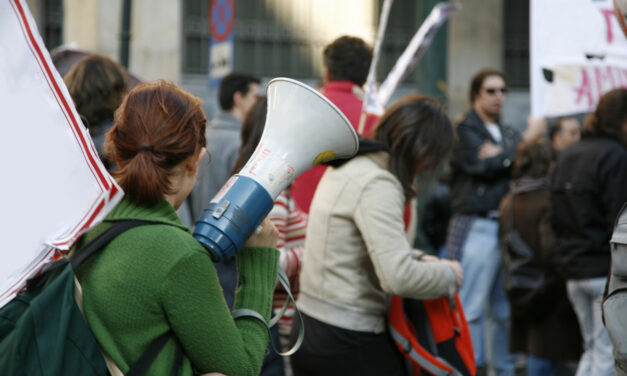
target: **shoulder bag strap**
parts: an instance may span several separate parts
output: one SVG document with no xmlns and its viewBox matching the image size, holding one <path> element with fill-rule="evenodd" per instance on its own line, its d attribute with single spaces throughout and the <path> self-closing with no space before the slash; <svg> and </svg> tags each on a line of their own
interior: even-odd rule
<svg viewBox="0 0 627 376">
<path fill-rule="evenodd" d="M 267 329 L 270 336 L 270 328 L 276 324 L 283 315 L 288 306 L 290 301 L 294 303 L 295 312 L 298 316 L 299 322 L 299 331 L 297 340 L 293 347 L 286 352 L 282 352 L 275 347 L 274 343 L 270 341 L 273 350 L 280 356 L 289 356 L 295 353 L 300 347 L 304 339 L 304 324 L 301 313 L 296 306 L 295 300 L 291 292 L 291 287 L 287 276 L 283 268 L 279 266 L 278 271 L 278 280 L 284 288 L 288 295 L 288 298 L 282 308 L 276 316 L 271 319 L 270 323 L 267 322 L 261 314 L 251 309 L 246 309 L 246 308 L 235 310 L 232 314 L 233 319 L 236 319 L 244 317 L 253 318 L 262 322 Z"/>
<path fill-rule="evenodd" d="M 117 221 L 89 242 L 74 253 L 69 259 L 73 269 L 75 269 L 83 262 L 92 255 L 96 253 L 106 246 L 110 241 L 123 232 L 136 226 L 153 224 L 153 222 L 134 220 L 130 220 L 128 221 Z"/>
</svg>

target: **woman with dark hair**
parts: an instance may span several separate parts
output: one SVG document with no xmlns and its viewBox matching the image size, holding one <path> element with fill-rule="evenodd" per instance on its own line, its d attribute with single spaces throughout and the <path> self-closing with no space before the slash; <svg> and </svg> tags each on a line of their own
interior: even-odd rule
<svg viewBox="0 0 627 376">
<path fill-rule="evenodd" d="M 518 149 L 512 168 L 512 180 L 510 190 L 500 203 L 499 235 L 504 262 L 505 288 L 510 306 L 510 352 L 527 354 L 527 376 L 569 375 L 573 372 L 566 366 L 570 362 L 577 362 L 581 353 L 581 338 L 576 317 L 567 296 L 565 280 L 556 272 L 556 241 L 549 221 L 550 202 L 549 175 L 554 163 L 554 152 L 551 144 L 547 139 L 538 138 L 522 143 Z M 532 252 L 532 255 L 520 254 L 510 240 L 512 230 L 516 231 Z M 537 275 L 534 281 L 535 286 L 527 286 L 528 282 L 519 283 L 529 275 Z"/>
<path fill-rule="evenodd" d="M 111 169 L 113 163 L 104 157 L 104 146 L 105 135 L 113 125 L 114 112 L 119 107 L 128 91 L 128 80 L 122 67 L 117 63 L 106 56 L 95 54 L 91 54 L 86 56 L 73 65 L 64 77 L 64 81 L 72 98 L 78 112 L 88 129 L 101 159 L 107 169 Z"/>
<path fill-rule="evenodd" d="M 173 334 L 151 365 L 147 375 L 169 375 L 175 366 L 178 349 L 183 351 L 182 365 L 178 370 L 180 376 L 208 372 L 218 372 L 230 375 L 258 375 L 268 339 L 267 328 L 260 320 L 248 318 L 233 319 L 223 297 L 214 266 L 207 250 L 192 237 L 175 212 L 192 189 L 197 177 L 199 163 L 204 155 L 206 118 L 199 100 L 169 83 L 141 84 L 130 92 L 116 114 L 114 127 L 107 133 L 105 148 L 108 157 L 117 162 L 119 169 L 114 174 L 126 195 L 101 224 L 89 231 L 77 245 L 77 249 L 117 221 L 142 220 L 152 224 L 133 228 L 119 235 L 100 252 L 83 263 L 76 272 L 82 285 L 85 316 L 102 349 L 124 373 L 155 339 L 168 332 Z M 276 228 L 266 219 L 259 234 L 252 236 L 236 257 L 240 278 L 234 309 L 253 309 L 269 320 L 272 296 L 277 276 L 278 252 L 274 247 L 277 237 Z"/>
<path fill-rule="evenodd" d="M 560 258 L 560 271 L 567 282 L 568 295 L 578 318 L 584 343 L 584 352 L 578 366 L 577 375 L 614 375 L 614 362 L 611 343 L 601 317 L 601 303 L 611 261 L 610 238 L 615 220 L 622 206 L 627 200 L 627 89 L 615 89 L 602 96 L 594 112 L 586 118 L 581 140 L 565 149 L 558 158 L 551 182 L 551 222 L 557 238 L 557 245 Z"/>
<path fill-rule="evenodd" d="M 404 210 L 406 202 L 416 196 L 416 180 L 422 173 L 435 170 L 453 147 L 454 133 L 450 120 L 435 100 L 419 95 L 411 95 L 401 99 L 382 116 L 374 132 L 374 140 L 361 139 L 359 155 L 327 171 L 316 190 L 309 217 L 306 247 L 300 279 L 299 309 L 303 312 L 306 335 L 301 348 L 292 358 L 295 375 L 405 375 L 403 358 L 386 332 L 387 294 L 422 299 L 452 296 L 462 280 L 462 271 L 459 262 L 439 259 L 412 248 L 405 231 Z M 292 330 L 292 341 L 298 331 L 296 322 Z"/>
</svg>

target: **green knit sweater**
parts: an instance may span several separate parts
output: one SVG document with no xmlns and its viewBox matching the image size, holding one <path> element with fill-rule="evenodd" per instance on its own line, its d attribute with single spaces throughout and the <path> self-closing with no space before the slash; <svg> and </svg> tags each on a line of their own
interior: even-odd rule
<svg viewBox="0 0 627 376">
<path fill-rule="evenodd" d="M 105 249 L 82 264 L 76 273 L 83 287 L 84 308 L 87 320 L 102 348 L 125 373 L 155 338 L 172 329 L 185 354 L 181 376 L 213 371 L 232 376 L 259 374 L 268 339 L 267 329 L 260 321 L 249 318 L 233 320 L 224 299 L 214 266 L 206 250 L 191 235 L 186 227 L 182 224 L 172 206 L 164 200 L 151 207 L 138 206 L 125 197 L 102 222 L 81 239 L 80 246 L 101 232 L 114 221 L 134 219 L 155 222 L 160 224 L 135 227 L 116 237 Z M 278 251 L 271 248 L 243 248 L 236 257 L 239 274 L 239 284 L 233 309 L 248 308 L 257 311 L 268 320 L 271 313 L 272 294 L 276 283 Z M 171 375 L 177 345 L 172 338 L 154 361 L 146 375 Z"/>
</svg>

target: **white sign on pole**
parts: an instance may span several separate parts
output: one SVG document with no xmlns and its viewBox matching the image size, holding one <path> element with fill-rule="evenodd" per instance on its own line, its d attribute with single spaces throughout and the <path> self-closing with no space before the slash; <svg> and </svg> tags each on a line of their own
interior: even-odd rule
<svg viewBox="0 0 627 376">
<path fill-rule="evenodd" d="M 82 232 L 103 218 L 119 200 L 123 193 L 101 163 L 87 131 L 82 124 L 64 84 L 54 67 L 24 0 L 0 0 L 0 105 L 2 120 L 0 128 L 0 159 L 3 182 L 0 186 L 2 205 L 0 232 L 2 241 L 0 271 L 0 307 L 7 303 L 23 286 L 26 280 L 54 256 L 56 250 L 67 250 Z"/>
<path fill-rule="evenodd" d="M 532 0 L 530 4 L 530 68 L 531 90 L 531 112 L 534 117 L 567 115 L 568 114 L 593 111 L 600 97 L 606 92 L 619 87 L 627 87 L 627 39 L 622 32 L 615 16 L 612 0 Z"/>
</svg>

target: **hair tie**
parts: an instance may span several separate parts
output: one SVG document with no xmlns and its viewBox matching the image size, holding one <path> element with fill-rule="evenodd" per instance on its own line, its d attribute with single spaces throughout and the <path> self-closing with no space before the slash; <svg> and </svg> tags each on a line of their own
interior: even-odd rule
<svg viewBox="0 0 627 376">
<path fill-rule="evenodd" d="M 137 149 L 137 153 L 139 153 L 144 150 L 149 151 L 152 153 L 154 153 L 154 150 L 152 146 L 148 146 L 145 145 L 141 146 Z"/>
</svg>

